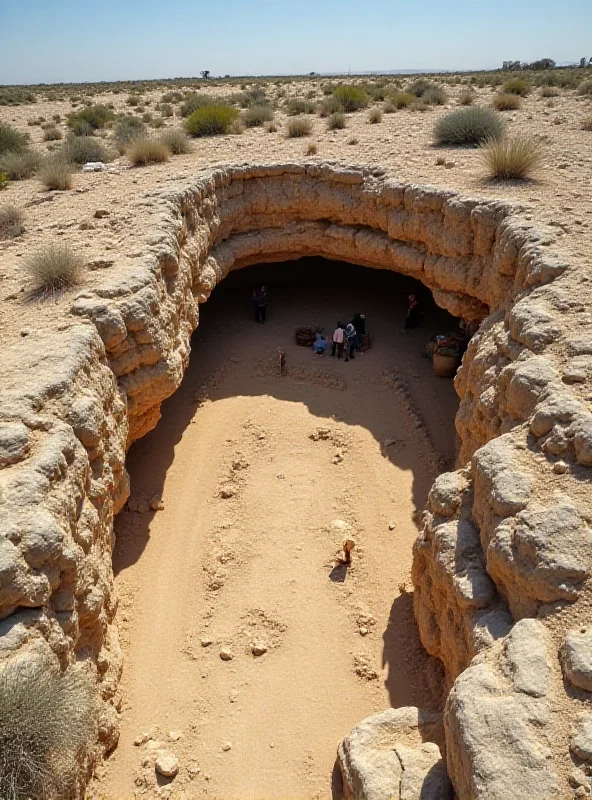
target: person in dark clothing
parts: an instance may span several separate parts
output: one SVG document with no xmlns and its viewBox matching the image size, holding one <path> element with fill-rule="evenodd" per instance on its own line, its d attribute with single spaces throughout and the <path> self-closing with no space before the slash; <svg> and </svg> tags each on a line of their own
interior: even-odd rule
<svg viewBox="0 0 592 800">
<path fill-rule="evenodd" d="M 252 297 L 255 310 L 255 322 L 264 324 L 266 319 L 267 292 L 265 286 L 261 286 L 254 289 Z"/>
<path fill-rule="evenodd" d="M 353 324 L 349 323 L 346 328 L 345 335 L 346 335 L 345 352 L 345 361 L 355 358 L 355 352 L 358 346 L 357 335 Z"/>
<path fill-rule="evenodd" d="M 352 324 L 355 330 L 357 339 L 357 348 L 361 353 L 364 342 L 364 338 L 366 335 L 366 322 L 365 315 L 360 313 L 355 313 L 352 319 Z"/>
<path fill-rule="evenodd" d="M 415 294 L 411 294 L 408 299 L 408 306 L 404 326 L 405 332 L 416 326 L 419 320 L 419 302 Z"/>
</svg>

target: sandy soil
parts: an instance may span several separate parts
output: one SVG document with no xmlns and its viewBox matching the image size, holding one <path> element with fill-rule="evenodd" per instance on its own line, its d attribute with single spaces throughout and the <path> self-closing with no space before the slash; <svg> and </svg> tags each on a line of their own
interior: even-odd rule
<svg viewBox="0 0 592 800">
<path fill-rule="evenodd" d="M 577 96 L 574 90 L 562 90 L 558 97 L 546 100 L 537 89 L 523 101 L 521 110 L 504 113 L 509 133 L 539 135 L 546 142 L 547 162 L 537 181 L 522 183 L 489 183 L 483 180 L 484 170 L 478 149 L 434 148 L 432 133 L 435 120 L 457 106 L 461 86 L 449 87 L 450 103 L 421 113 L 406 110 L 384 115 L 381 124 L 369 125 L 367 110 L 348 115 L 346 130 L 327 131 L 326 120 L 313 116 L 313 135 L 304 139 L 285 138 L 286 114 L 276 111 L 277 132 L 269 133 L 259 128 L 247 129 L 243 134 L 196 140 L 192 154 L 174 157 L 166 164 L 130 169 L 125 156 L 112 161 L 109 172 L 76 175 L 74 191 L 48 193 L 36 179 L 12 183 L 0 198 L 0 206 L 10 202 L 25 211 L 27 231 L 16 239 L 0 243 L 0 345 L 34 329 L 59 326 L 76 290 L 50 302 L 31 301 L 26 291 L 31 285 L 23 265 L 29 255 L 51 242 L 68 242 L 89 265 L 83 280 L 88 287 L 106 279 L 110 263 L 133 268 L 149 246 L 151 219 L 129 213 L 132 203 L 152 189 L 218 163 L 251 161 L 270 162 L 304 157 L 310 141 L 318 145 L 318 158 L 384 165 L 401 180 L 442 185 L 472 195 L 504 198 L 530 208 L 524 216 L 554 225 L 569 255 L 588 258 L 592 245 L 592 133 L 581 130 L 582 121 L 592 114 L 592 101 Z M 73 107 L 67 99 L 16 107 L 0 107 L 0 120 L 28 132 L 37 148 L 46 151 L 41 129 L 26 122 L 59 113 L 64 120 Z M 316 100 L 322 99 L 321 80 L 284 86 L 287 96 L 305 96 L 310 90 L 317 91 Z M 113 103 L 117 112 L 132 113 L 124 95 L 106 94 L 91 98 L 96 103 Z M 495 90 L 488 88 L 477 90 L 477 104 L 490 105 Z M 152 113 L 163 91 L 143 93 Z M 214 87 L 210 92 L 223 95 L 238 91 L 238 86 Z M 453 167 L 436 166 L 438 156 L 443 154 Z M 177 116 L 165 124 L 169 127 L 182 124 Z M 269 83 L 267 90 L 272 98 L 278 90 Z M 104 130 L 105 143 L 109 144 L 111 133 Z M 94 217 L 97 211 L 108 213 L 100 218 Z"/>
<path fill-rule="evenodd" d="M 296 270 L 310 286 L 270 285 L 269 317 L 265 327 L 252 322 L 248 286 L 220 286 L 203 310 L 189 370 L 179 391 L 166 403 L 159 427 L 132 448 L 129 459 L 134 501 L 162 495 L 164 510 L 147 513 L 123 512 L 117 517 L 114 563 L 120 600 L 119 621 L 124 657 L 122 736 L 92 792 L 111 798 L 168 796 L 225 798 L 339 798 L 339 781 L 333 773 L 337 743 L 358 720 L 389 705 L 437 708 L 439 672 L 420 645 L 412 613 L 412 595 L 399 591 L 408 579 L 417 517 L 435 474 L 454 458 L 453 417 L 458 403 L 451 382 L 434 377 L 421 349 L 432 333 L 447 329 L 452 319 L 443 311 L 427 309 L 421 328 L 406 335 L 401 329 L 408 282 L 392 274 L 369 280 L 363 269 L 350 269 L 347 290 L 334 290 L 335 265 L 299 262 L 294 269 L 285 264 L 284 284 Z M 366 312 L 374 346 L 350 363 L 315 355 L 291 342 L 294 325 L 319 322 L 331 329 L 337 316 Z M 156 780 L 153 753 L 159 742 L 180 758 L 180 772 L 172 784 Z M 335 558 L 346 535 L 357 542 L 351 569 L 341 568 Z M 287 350 L 287 376 L 277 378 L 276 347 Z M 241 277 L 247 281 L 268 277 L 252 268 Z M 254 656 L 253 644 L 266 648 L 264 655 Z M 224 649 L 233 659 L 221 660 Z"/>
</svg>

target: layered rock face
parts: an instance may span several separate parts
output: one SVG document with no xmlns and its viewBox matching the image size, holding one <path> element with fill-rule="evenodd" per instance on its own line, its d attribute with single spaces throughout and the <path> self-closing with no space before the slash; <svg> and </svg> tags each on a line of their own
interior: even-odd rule
<svg viewBox="0 0 592 800">
<path fill-rule="evenodd" d="M 425 647 L 443 661 L 451 689 L 445 715 L 448 769 L 459 798 L 504 798 L 504 783 L 492 783 L 497 764 L 510 780 L 515 769 L 537 778 L 541 797 L 568 797 L 570 757 L 575 760 L 577 792 L 585 784 L 585 713 L 592 670 L 588 641 L 580 629 L 588 595 L 591 509 L 588 489 L 592 462 L 592 418 L 589 411 L 592 347 L 589 275 L 557 254 L 552 231 L 532 229 L 508 204 L 459 197 L 453 192 L 400 184 L 378 169 L 354 169 L 324 163 L 223 167 L 150 195 L 134 211 L 154 221 L 146 253 L 132 269 L 115 266 L 108 281 L 77 296 L 60 332 L 23 341 L 2 355 L 0 409 L 0 658 L 35 654 L 37 647 L 51 647 L 65 665 L 83 659 L 96 676 L 104 702 L 99 734 L 105 750 L 115 745 L 119 653 L 113 620 L 116 604 L 110 563 L 113 518 L 128 496 L 124 449 L 156 425 L 161 403 L 177 389 L 188 361 L 190 335 L 199 322 L 199 306 L 230 271 L 254 263 L 317 255 L 411 275 L 430 287 L 437 302 L 457 316 L 482 321 L 455 382 L 462 401 L 456 423 L 462 446 L 458 472 L 439 477 L 432 491 L 414 557 L 415 609 Z M 519 738 L 525 746 L 497 750 L 486 737 L 490 719 L 497 739 Z M 532 692 L 533 670 L 545 671 L 545 681 Z M 569 755 L 570 725 L 576 744 Z"/>
</svg>

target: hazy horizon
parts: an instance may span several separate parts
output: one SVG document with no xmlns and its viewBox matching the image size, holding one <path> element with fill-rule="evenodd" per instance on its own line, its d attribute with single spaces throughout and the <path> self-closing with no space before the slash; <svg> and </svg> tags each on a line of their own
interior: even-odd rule
<svg viewBox="0 0 592 800">
<path fill-rule="evenodd" d="M 578 62 L 580 57 L 592 57 L 592 43 L 587 33 L 592 27 L 592 4 L 585 0 L 565 0 L 560 9 L 554 0 L 540 0 L 535 9 L 506 0 L 495 3 L 472 0 L 418 0 L 414 4 L 383 0 L 369 0 L 362 8 L 352 0 L 254 0 L 248 4 L 240 0 L 226 0 L 222 9 L 202 0 L 170 0 L 165 6 L 158 0 L 104 0 L 99 16 L 94 8 L 69 0 L 31 0 L 25 8 L 18 0 L 3 0 L 0 11 L 3 46 L 0 55 L 0 84 L 18 84 L 131 81 L 196 77 L 205 68 L 215 76 L 249 76 L 323 74 L 465 71 L 500 68 L 504 59 L 531 61 L 545 57 L 561 62 Z"/>
</svg>

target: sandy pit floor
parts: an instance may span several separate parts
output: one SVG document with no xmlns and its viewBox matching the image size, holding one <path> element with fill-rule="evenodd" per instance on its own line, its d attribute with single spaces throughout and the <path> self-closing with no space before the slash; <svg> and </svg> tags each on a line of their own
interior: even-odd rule
<svg viewBox="0 0 592 800">
<path fill-rule="evenodd" d="M 120 601 L 118 621 L 124 658 L 121 744 L 104 765 L 91 792 L 99 797 L 252 798 L 339 798 L 339 778 L 334 768 L 337 742 L 362 718 L 392 705 L 438 706 L 438 670 L 420 645 L 412 610 L 409 576 L 418 515 L 435 475 L 454 460 L 456 396 L 451 381 L 436 378 L 421 351 L 431 334 L 451 328 L 446 312 L 427 308 L 421 328 L 406 334 L 401 329 L 409 283 L 397 276 L 347 267 L 348 280 L 336 282 L 340 267 L 302 262 L 264 267 L 277 276 L 298 272 L 310 285 L 270 285 L 269 316 L 264 327 L 251 320 L 250 287 L 228 280 L 201 310 L 202 320 L 194 337 L 192 361 L 181 388 L 164 406 L 159 427 L 132 448 L 128 461 L 132 482 L 131 506 L 161 495 L 163 510 L 140 513 L 125 509 L 116 520 L 115 572 Z M 316 355 L 292 343 L 295 324 L 321 323 L 329 331 L 339 316 L 346 317 L 365 311 L 374 346 L 350 363 Z M 172 782 L 155 776 L 154 752 L 163 747 L 179 759 L 179 773 Z M 357 542 L 349 571 L 334 558 L 348 535 Z M 276 347 L 287 350 L 287 376 L 277 377 Z M 242 282 L 256 277 L 251 267 Z"/>
</svg>

